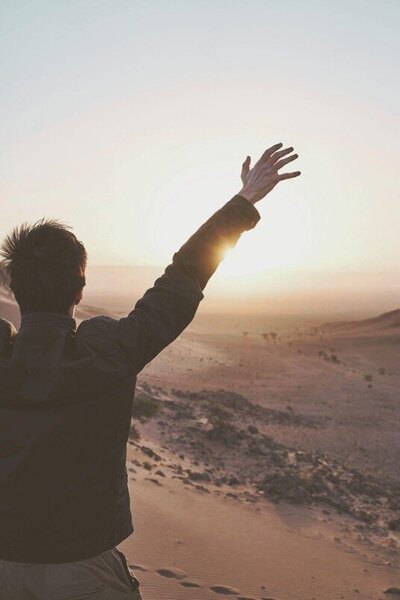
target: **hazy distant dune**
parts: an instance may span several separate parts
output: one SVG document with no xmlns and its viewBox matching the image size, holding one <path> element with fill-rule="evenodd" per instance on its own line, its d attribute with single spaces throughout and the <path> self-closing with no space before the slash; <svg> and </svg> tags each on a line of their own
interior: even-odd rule
<svg viewBox="0 0 400 600">
<path fill-rule="evenodd" d="M 8 280 L 4 271 L 0 266 L 0 317 L 12 322 L 18 330 L 20 323 L 20 313 L 19 308 L 12 293 L 7 285 Z M 116 312 L 111 309 L 109 309 L 99 306 L 95 306 L 83 302 L 76 308 L 75 315 L 78 325 L 80 321 L 100 315 L 116 316 Z M 111 300 L 109 305 L 112 305 Z"/>
<path fill-rule="evenodd" d="M 9 294 L 5 288 L 0 286 L 0 317 L 12 322 L 18 330 L 20 324 L 20 313 L 19 308 L 13 296 Z M 77 308 L 75 312 L 75 317 L 78 325 L 80 321 L 100 315 L 105 315 L 114 316 L 114 312 L 102 307 L 97 307 L 87 304 L 83 304 Z"/>
<path fill-rule="evenodd" d="M 368 319 L 356 321 L 340 321 L 321 325 L 320 329 L 325 333 L 347 333 L 351 334 L 355 333 L 376 334 L 389 330 L 391 334 L 396 330 L 400 330 L 400 308 L 392 311 L 384 313 L 376 317 Z"/>
</svg>

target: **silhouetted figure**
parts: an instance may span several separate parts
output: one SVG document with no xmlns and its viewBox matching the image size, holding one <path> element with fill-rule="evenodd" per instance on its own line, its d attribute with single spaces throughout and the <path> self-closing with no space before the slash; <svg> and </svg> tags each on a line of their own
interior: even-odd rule
<svg viewBox="0 0 400 600">
<path fill-rule="evenodd" d="M 3 265 L 21 312 L 21 325 L 19 331 L 8 321 L 0 319 L 0 595 L 3 600 L 89 598 L 93 600 L 140 599 L 139 583 L 122 552 L 115 547 L 133 532 L 126 472 L 126 446 L 130 430 L 133 394 L 138 373 L 188 326 L 204 296 L 203 290 L 222 259 L 224 247 L 235 245 L 242 232 L 253 228 L 261 217 L 255 206 L 280 180 L 298 176 L 299 172 L 278 174 L 279 169 L 297 157 L 292 148 L 282 149 L 281 143 L 265 151 L 252 170 L 248 156 L 242 166 L 242 189 L 211 216 L 174 255 L 171 263 L 126 316 L 120 319 L 99 316 L 83 321 L 77 328 L 73 310 L 82 299 L 87 258 L 85 247 L 67 227 L 56 220 L 42 219 L 31 226 L 25 223 L 11 232 L 1 246 Z"/>
</svg>

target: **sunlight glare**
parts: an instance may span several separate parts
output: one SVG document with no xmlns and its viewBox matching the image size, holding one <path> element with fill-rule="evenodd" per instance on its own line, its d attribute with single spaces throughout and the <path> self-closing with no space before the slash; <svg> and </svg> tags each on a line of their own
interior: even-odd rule
<svg viewBox="0 0 400 600">
<path fill-rule="evenodd" d="M 304 263 L 309 252 L 309 234 L 308 230 L 310 226 L 306 221 L 305 215 L 291 199 L 277 192 L 277 198 L 268 206 L 260 207 L 260 212 L 264 227 L 255 227 L 251 232 L 250 236 L 246 231 L 238 241 L 235 247 L 224 249 L 224 257 L 218 268 L 218 278 L 220 286 L 233 284 L 251 286 L 254 290 L 262 284 L 266 271 L 277 269 L 283 271 L 294 268 Z"/>
</svg>

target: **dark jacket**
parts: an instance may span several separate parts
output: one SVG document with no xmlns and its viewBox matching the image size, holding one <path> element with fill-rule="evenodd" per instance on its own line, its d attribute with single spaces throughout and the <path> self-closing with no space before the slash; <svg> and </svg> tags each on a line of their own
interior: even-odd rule
<svg viewBox="0 0 400 600">
<path fill-rule="evenodd" d="M 40 312 L 23 314 L 19 331 L 8 321 L 0 318 L 0 558 L 22 562 L 51 563 L 77 561 L 96 555 L 119 544 L 133 532 L 125 462 L 136 376 L 159 352 L 177 338 L 192 320 L 203 297 L 202 290 L 222 259 L 222 249 L 229 245 L 234 246 L 243 231 L 253 228 L 261 217 L 256 208 L 243 197 L 236 195 L 208 219 L 173 256 L 172 262 L 126 317 L 116 319 L 101 315 L 84 321 L 76 328 L 76 320 L 66 314 Z"/>
</svg>

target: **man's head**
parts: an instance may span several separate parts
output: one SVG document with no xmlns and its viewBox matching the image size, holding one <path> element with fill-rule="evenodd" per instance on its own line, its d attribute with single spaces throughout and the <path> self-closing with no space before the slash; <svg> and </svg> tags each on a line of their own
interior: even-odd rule
<svg viewBox="0 0 400 600">
<path fill-rule="evenodd" d="M 56 220 L 43 218 L 32 225 L 25 223 L 15 228 L 5 239 L 0 248 L 0 255 L 3 259 L 2 264 L 10 280 L 10 287 L 19 305 L 22 314 L 33 312 L 56 312 L 68 314 L 73 317 L 75 305 L 79 303 L 82 297 L 82 291 L 85 284 L 85 272 L 87 261 L 87 254 L 83 244 L 69 231 L 70 227 L 61 223 Z"/>
</svg>

